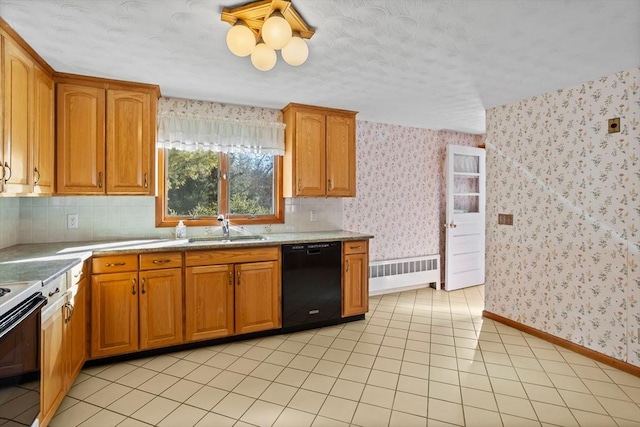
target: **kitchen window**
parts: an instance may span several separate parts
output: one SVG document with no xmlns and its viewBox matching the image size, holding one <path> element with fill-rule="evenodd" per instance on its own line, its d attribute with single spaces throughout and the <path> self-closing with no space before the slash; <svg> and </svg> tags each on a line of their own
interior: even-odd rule
<svg viewBox="0 0 640 427">
<path fill-rule="evenodd" d="M 158 114 L 158 196 L 156 200 L 156 223 L 160 226 L 173 226 L 183 219 L 187 225 L 199 226 L 218 225 L 217 216 L 221 214 L 228 216 L 233 224 L 264 224 L 284 222 L 282 188 L 282 156 L 284 152 L 284 124 L 280 122 L 260 120 L 244 120 L 213 116 L 207 111 L 176 112 L 172 109 Z"/>
<path fill-rule="evenodd" d="M 266 153 L 229 153 L 210 151 L 186 151 L 174 149 L 161 149 L 158 156 L 159 196 L 156 200 L 159 225 L 175 225 L 180 220 L 186 220 L 186 224 L 195 226 L 218 225 L 217 214 L 229 215 L 232 224 L 263 224 L 283 222 L 282 173 L 282 157 Z"/>
</svg>

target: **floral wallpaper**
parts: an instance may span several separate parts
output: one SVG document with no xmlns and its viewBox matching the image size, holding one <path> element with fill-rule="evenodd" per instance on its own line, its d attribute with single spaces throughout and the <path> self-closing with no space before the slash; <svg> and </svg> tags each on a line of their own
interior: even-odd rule
<svg viewBox="0 0 640 427">
<path fill-rule="evenodd" d="M 637 341 L 640 324 L 640 199 L 640 92 L 640 67 L 576 86 L 537 96 L 487 111 L 487 161 L 486 310 L 530 326 L 640 367 L 640 346 Z M 513 213 L 514 226 L 497 225 L 497 213 Z M 621 128 L 619 133 L 608 134 L 608 118 L 620 117 Z"/>
<path fill-rule="evenodd" d="M 363 121 L 357 121 L 357 185 L 355 198 L 345 199 L 343 206 L 343 227 L 349 230 L 373 234 L 375 238 L 370 242 L 370 261 L 376 261 L 443 253 L 444 237 L 440 224 L 444 223 L 445 183 L 443 174 L 446 144 L 477 146 L 482 140 L 482 136 L 443 131 L 438 131 Z"/>
</svg>

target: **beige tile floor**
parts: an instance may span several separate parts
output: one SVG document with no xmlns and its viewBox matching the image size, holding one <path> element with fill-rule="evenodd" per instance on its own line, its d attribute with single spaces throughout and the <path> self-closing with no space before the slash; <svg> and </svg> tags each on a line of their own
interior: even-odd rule
<svg viewBox="0 0 640 427">
<path fill-rule="evenodd" d="M 279 427 L 328 426 L 558 426 L 640 426 L 640 379 L 511 328 L 481 317 L 484 288 L 480 286 L 449 293 L 428 288 L 370 298 L 370 310 L 365 320 L 327 328 L 209 347 L 84 369 L 62 404 L 51 425 L 104 427 L 111 426 L 275 426 Z"/>
</svg>

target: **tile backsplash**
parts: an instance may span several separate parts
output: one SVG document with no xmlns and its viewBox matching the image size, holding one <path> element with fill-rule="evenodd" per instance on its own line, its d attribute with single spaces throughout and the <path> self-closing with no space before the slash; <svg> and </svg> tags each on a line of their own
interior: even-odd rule
<svg viewBox="0 0 640 427">
<path fill-rule="evenodd" d="M 0 198 L 0 248 L 8 247 L 16 244 L 137 238 L 172 238 L 174 230 L 172 227 L 155 227 L 155 198 L 140 196 L 64 196 L 66 197 L 14 198 Z M 316 198 L 285 199 L 285 224 L 245 226 L 245 230 L 256 233 L 298 232 L 336 230 L 342 228 L 342 199 Z M 78 214 L 78 229 L 67 229 L 67 214 Z M 188 237 L 205 235 L 205 227 L 188 227 Z M 311 211 L 315 211 L 315 221 L 311 221 Z M 214 232 L 218 232 L 218 227 L 214 227 Z"/>
</svg>

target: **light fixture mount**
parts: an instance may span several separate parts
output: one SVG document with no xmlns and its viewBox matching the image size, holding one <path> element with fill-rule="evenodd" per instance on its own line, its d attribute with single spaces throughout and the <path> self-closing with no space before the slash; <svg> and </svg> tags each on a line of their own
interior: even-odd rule
<svg viewBox="0 0 640 427">
<path fill-rule="evenodd" d="M 249 28 L 257 40 L 262 39 L 275 50 L 284 50 L 288 47 L 287 54 L 283 54 L 283 59 L 292 66 L 300 65 L 307 59 L 308 49 L 303 39 L 310 39 L 316 31 L 309 26 L 292 5 L 291 0 L 261 0 L 252 2 L 233 8 L 223 8 L 221 15 L 221 20 L 233 26 L 240 24 Z M 283 24 L 288 32 L 287 22 L 289 24 L 293 38 L 286 35 L 284 41 L 278 43 L 270 34 L 266 34 L 269 28 L 264 28 L 265 34 L 263 37 L 263 28 L 266 21 L 272 17 L 276 19 L 285 18 Z M 235 40 L 230 31 L 227 37 L 227 45 L 232 52 L 239 56 L 246 56 L 246 52 L 241 49 L 239 54 L 237 46 L 241 39 Z M 290 47 L 288 44 L 289 40 L 294 40 Z M 270 39 L 275 41 L 270 43 Z M 279 31 L 282 32 L 282 26 Z M 262 68 L 257 69 L 266 70 Z"/>
</svg>

